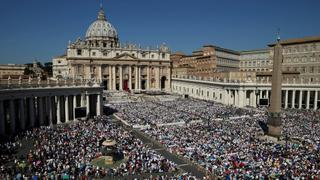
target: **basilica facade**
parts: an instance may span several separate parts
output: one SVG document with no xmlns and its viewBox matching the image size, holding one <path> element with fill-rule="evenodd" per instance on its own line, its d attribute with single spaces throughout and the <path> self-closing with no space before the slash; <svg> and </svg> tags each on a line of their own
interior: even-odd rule
<svg viewBox="0 0 320 180">
<path fill-rule="evenodd" d="M 84 39 L 78 39 L 74 42 L 69 42 L 66 54 L 53 59 L 53 74 L 54 78 L 71 79 L 81 79 L 85 81 L 91 81 L 102 84 L 106 90 L 165 90 L 171 90 L 171 85 L 170 50 L 164 43 L 156 48 L 143 48 L 139 45 L 133 44 L 121 44 L 119 38 L 116 28 L 109 22 L 107 20 L 103 9 L 101 8 L 95 21 L 89 26 Z"/>
</svg>

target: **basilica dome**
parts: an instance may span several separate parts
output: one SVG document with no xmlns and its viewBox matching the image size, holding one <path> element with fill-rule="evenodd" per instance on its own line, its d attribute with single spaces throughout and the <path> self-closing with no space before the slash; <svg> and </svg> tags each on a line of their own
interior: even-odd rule
<svg viewBox="0 0 320 180">
<path fill-rule="evenodd" d="M 112 39 L 113 38 L 118 39 L 118 35 L 116 30 L 111 23 L 109 23 L 106 19 L 105 14 L 103 9 L 100 9 L 97 20 L 92 23 L 89 27 L 86 33 L 86 39 L 106 38 Z"/>
</svg>

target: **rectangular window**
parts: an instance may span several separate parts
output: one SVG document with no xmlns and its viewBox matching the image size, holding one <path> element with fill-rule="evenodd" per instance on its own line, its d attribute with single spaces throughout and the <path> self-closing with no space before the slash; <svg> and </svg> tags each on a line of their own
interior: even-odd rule
<svg viewBox="0 0 320 180">
<path fill-rule="evenodd" d="M 82 55 L 82 50 L 80 49 L 77 50 L 77 55 L 80 56 Z"/>
</svg>

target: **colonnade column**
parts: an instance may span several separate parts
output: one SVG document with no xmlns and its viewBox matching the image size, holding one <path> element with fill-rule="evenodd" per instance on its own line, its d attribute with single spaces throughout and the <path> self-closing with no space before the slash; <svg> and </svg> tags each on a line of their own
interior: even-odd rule
<svg viewBox="0 0 320 180">
<path fill-rule="evenodd" d="M 109 83 L 108 81 L 109 85 L 109 90 L 112 90 L 112 69 L 111 65 L 108 66 L 109 70 Z"/>
<path fill-rule="evenodd" d="M 266 90 L 266 98 L 269 99 L 269 90 Z"/>
<path fill-rule="evenodd" d="M 131 91 L 132 88 L 132 67 L 130 66 L 128 66 L 128 72 L 129 76 L 128 87 Z"/>
<path fill-rule="evenodd" d="M 73 119 L 76 120 L 76 115 L 75 110 L 77 106 L 77 96 L 75 95 L 73 95 Z"/>
<path fill-rule="evenodd" d="M 11 133 L 15 133 L 16 129 L 16 120 L 15 122 L 16 118 L 15 109 L 16 109 L 14 105 L 14 103 L 15 105 L 14 100 L 10 100 L 9 102 L 10 120 L 10 127 Z"/>
<path fill-rule="evenodd" d="M 116 90 L 116 80 L 117 82 L 116 74 L 116 66 L 112 66 L 112 73 L 113 79 L 112 77 L 113 81 L 113 85 L 112 89 L 115 90 Z"/>
<path fill-rule="evenodd" d="M 40 126 L 43 126 L 44 124 L 44 115 L 43 102 L 43 98 L 41 97 L 37 97 L 37 101 L 38 103 L 37 105 L 39 117 L 39 122 Z"/>
<path fill-rule="evenodd" d="M 119 89 L 120 91 L 123 90 L 123 70 L 121 64 L 119 67 Z"/>
<path fill-rule="evenodd" d="M 86 94 L 86 111 L 87 117 L 89 117 L 90 111 L 90 106 L 89 108 L 90 104 L 90 100 L 89 102 L 90 99 L 90 95 L 88 94 Z"/>
<path fill-rule="evenodd" d="M 292 96 L 292 101 L 291 108 L 295 108 L 295 95 L 296 91 L 294 90 L 293 89 Z"/>
<path fill-rule="evenodd" d="M 5 117 L 4 110 L 3 101 L 0 101 L 0 134 L 3 135 L 5 134 Z"/>
<path fill-rule="evenodd" d="M 47 97 L 48 106 L 49 120 L 49 125 L 52 126 L 53 124 L 53 118 L 52 111 L 53 113 L 52 104 L 52 97 L 48 96 L 50 97 Z"/>
<path fill-rule="evenodd" d="M 141 66 L 139 66 L 138 69 L 138 89 L 141 90 Z"/>
<path fill-rule="evenodd" d="M 256 91 L 254 90 L 252 91 L 253 95 L 253 102 L 252 106 L 255 107 L 257 107 L 257 98 Z"/>
<path fill-rule="evenodd" d="M 239 90 L 239 97 L 238 101 L 239 103 L 239 107 L 244 107 L 244 106 L 246 99 L 246 91 L 244 90 Z"/>
<path fill-rule="evenodd" d="M 96 112 L 97 116 L 100 116 L 101 114 L 101 96 L 99 93 L 97 96 L 97 105 L 96 106 L 97 110 L 96 108 L 97 114 Z"/>
<path fill-rule="evenodd" d="M 148 91 L 150 88 L 150 66 L 147 66 L 147 87 L 146 87 Z"/>
<path fill-rule="evenodd" d="M 69 121 L 69 100 L 68 96 L 65 96 L 65 123 L 68 123 Z"/>
<path fill-rule="evenodd" d="M 171 68 L 169 67 L 167 68 L 168 74 L 168 85 L 169 85 L 167 89 L 171 90 Z"/>
<path fill-rule="evenodd" d="M 318 90 L 315 91 L 314 105 L 314 110 L 317 110 L 318 106 L 317 108 L 318 98 Z"/>
<path fill-rule="evenodd" d="M 35 119 L 34 104 L 34 97 L 30 97 L 29 100 L 29 114 L 30 122 L 30 126 L 33 127 L 35 126 Z"/>
<path fill-rule="evenodd" d="M 19 101 L 19 106 L 20 122 L 20 126 L 23 131 L 25 128 L 25 121 L 26 123 L 25 113 L 24 98 L 21 98 Z"/>
<path fill-rule="evenodd" d="M 235 94 L 234 98 L 235 98 L 234 104 L 235 106 L 239 106 L 239 94 L 238 90 L 235 90 Z"/>
<path fill-rule="evenodd" d="M 229 99 L 230 99 L 228 90 L 224 90 L 223 103 L 224 104 L 228 105 L 229 103 Z"/>
<path fill-rule="evenodd" d="M 303 108 L 302 107 L 302 100 L 303 92 L 304 91 L 300 90 L 299 95 L 299 109 Z"/>
<path fill-rule="evenodd" d="M 233 91 L 232 90 L 228 90 L 229 94 L 228 92 L 229 96 L 229 103 L 227 104 L 231 105 L 234 105 L 234 100 Z"/>
<path fill-rule="evenodd" d="M 85 97 L 86 99 L 85 94 L 81 94 L 80 97 L 81 97 L 80 100 L 81 107 L 84 107 L 85 105 Z"/>
<path fill-rule="evenodd" d="M 289 108 L 288 107 L 288 90 L 285 90 L 285 109 Z"/>
<path fill-rule="evenodd" d="M 138 87 L 138 78 L 139 80 L 138 75 L 138 66 L 135 66 L 135 88 L 137 91 Z"/>
<path fill-rule="evenodd" d="M 56 111 L 57 115 L 57 124 L 61 124 L 61 115 L 60 108 L 61 110 L 60 101 L 60 96 L 56 96 L 56 101 L 57 107 Z"/>
<path fill-rule="evenodd" d="M 310 90 L 308 90 L 307 93 L 307 98 L 306 105 L 306 109 L 309 109 L 310 107 Z"/>
</svg>

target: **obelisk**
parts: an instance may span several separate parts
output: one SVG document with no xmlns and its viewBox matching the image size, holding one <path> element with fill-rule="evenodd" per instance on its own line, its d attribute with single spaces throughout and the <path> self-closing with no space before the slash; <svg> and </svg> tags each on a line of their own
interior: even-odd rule
<svg viewBox="0 0 320 180">
<path fill-rule="evenodd" d="M 276 137 L 280 137 L 281 135 L 282 124 L 281 115 L 281 97 L 282 77 L 282 63 L 283 59 L 282 50 L 282 46 L 280 42 L 280 36 L 278 36 L 276 45 L 274 47 L 273 65 L 272 80 L 271 99 L 271 103 L 269 111 L 268 128 L 268 135 Z"/>
</svg>

